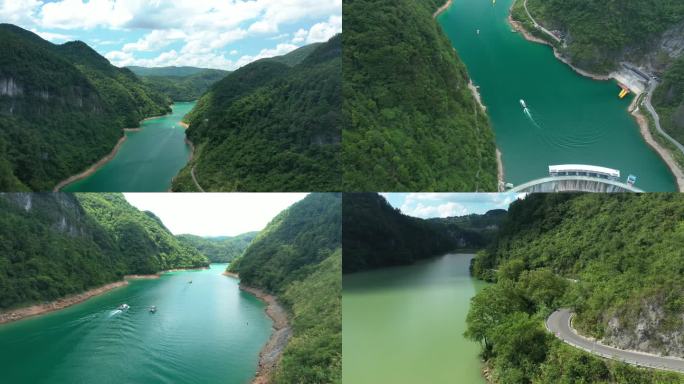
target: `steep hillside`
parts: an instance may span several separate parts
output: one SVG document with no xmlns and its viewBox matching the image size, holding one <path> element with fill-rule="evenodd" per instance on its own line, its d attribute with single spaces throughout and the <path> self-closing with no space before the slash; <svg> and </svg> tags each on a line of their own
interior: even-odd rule
<svg viewBox="0 0 684 384">
<path fill-rule="evenodd" d="M 345 123 L 343 133 L 343 155 L 344 189 L 350 191 L 495 191 L 497 187 L 496 151 L 493 132 L 486 114 L 482 111 L 468 88 L 469 79 L 465 67 L 454 51 L 448 39 L 432 16 L 442 1 L 428 0 L 343 0 L 343 16 L 345 25 L 343 66 L 344 88 L 343 114 Z"/>
<path fill-rule="evenodd" d="M 474 215 L 460 218 L 432 219 L 426 220 L 405 215 L 399 210 L 394 208 L 380 195 L 373 193 L 345 193 L 343 205 L 343 244 L 344 254 L 343 271 L 347 273 L 370 269 L 411 263 L 461 248 L 472 249 L 485 247 L 492 239 L 502 219 L 500 213 L 495 211 L 489 215 L 491 219 L 483 219 Z"/>
<path fill-rule="evenodd" d="M 198 99 L 215 83 L 227 76 L 231 72 L 222 70 L 187 67 L 165 67 L 155 68 L 129 67 L 149 88 L 154 90 L 161 94 L 166 95 L 174 101 L 193 101 Z"/>
<path fill-rule="evenodd" d="M 558 30 L 568 45 L 561 50 L 575 64 L 585 69 L 606 73 L 616 68 L 619 61 L 626 60 L 642 64 L 657 70 L 661 70 L 684 50 L 684 3 L 677 0 L 657 0 L 621 2 L 617 1 L 583 0 L 528 0 L 528 7 L 531 14 L 549 30 Z M 520 18 L 527 18 L 521 14 L 525 11 L 520 10 Z M 521 7 L 524 0 L 517 0 Z"/>
<path fill-rule="evenodd" d="M 158 219 L 137 210 L 128 204 L 121 195 L 95 194 L 66 194 L 10 193 L 0 195 L 0 309 L 51 300 L 121 279 L 125 274 L 150 273 L 169 268 L 207 265 L 207 260 L 194 249 L 181 244 L 166 230 Z"/>
<path fill-rule="evenodd" d="M 310 44 L 297 49 L 285 55 L 272 58 L 270 60 L 278 62 L 293 67 L 299 64 L 315 51 L 315 50 L 324 43 L 313 43 L 315 44 Z"/>
<path fill-rule="evenodd" d="M 178 239 L 192 246 L 214 263 L 227 263 L 240 256 L 258 234 L 258 232 L 250 232 L 232 237 L 202 237 L 194 235 L 185 234 L 176 236 Z"/>
<path fill-rule="evenodd" d="M 86 168 L 110 152 L 122 134 L 122 128 L 138 126 L 140 120 L 148 116 L 163 114 L 168 111 L 168 99 L 144 86 L 130 71 L 114 67 L 84 43 L 72 42 L 61 45 L 54 45 L 27 31 L 9 24 L 0 25 L 0 71 L 0 190 L 51 190 L 60 181 Z"/>
<path fill-rule="evenodd" d="M 275 383 L 341 383 L 341 199 L 341 194 L 318 194 L 314 193 L 282 212 L 271 221 L 246 250 L 241 258 L 230 266 L 231 271 L 240 273 L 241 284 L 261 288 L 276 294 L 292 312 L 291 320 L 294 333 L 285 350 L 274 377 Z"/>
<path fill-rule="evenodd" d="M 209 265 L 209 260 L 194 247 L 176 238 L 153 213 L 140 211 L 128 203 L 121 194 L 98 193 L 86 193 L 76 195 L 87 213 L 108 231 L 117 243 L 121 254 L 130 260 L 129 265 L 132 272 L 137 273 L 154 273 L 165 269 L 203 267 Z"/>
<path fill-rule="evenodd" d="M 653 103 L 659 115 L 662 126 L 673 137 L 681 143 L 684 143 L 684 55 L 674 63 L 663 77 L 662 82 L 655 91 L 653 99 Z"/>
<path fill-rule="evenodd" d="M 190 125 L 187 134 L 196 147 L 195 157 L 177 176 L 173 185 L 174 191 L 197 191 L 191 173 L 205 191 L 319 191 L 338 190 L 340 186 L 339 152 L 340 142 L 341 64 L 341 37 L 337 36 L 317 48 L 299 64 L 291 67 L 272 59 L 261 60 L 241 68 L 217 83 L 203 96 L 186 119 Z"/>
<path fill-rule="evenodd" d="M 684 356 L 684 343 L 681 338 L 681 328 L 684 323 L 684 309 L 681 298 L 684 293 L 684 255 L 681 246 L 684 235 L 684 197 L 678 194 L 608 195 L 602 194 L 569 195 L 537 194 L 511 204 L 508 217 L 496 241 L 487 252 L 479 254 L 472 264 L 472 271 L 476 276 L 498 282 L 475 297 L 468 316 L 469 328 L 467 335 L 484 343 L 484 354 L 492 363 L 502 383 L 516 377 L 531 380 L 526 382 L 593 382 L 648 383 L 652 382 L 679 383 L 682 377 L 635 369 L 592 357 L 563 345 L 554 338 L 544 338 L 533 349 L 521 347 L 525 335 L 543 334 L 542 321 L 557 307 L 571 307 L 577 314 L 573 324 L 579 331 L 617 347 L 680 357 Z M 505 354 L 516 349 L 518 355 Z"/>
</svg>

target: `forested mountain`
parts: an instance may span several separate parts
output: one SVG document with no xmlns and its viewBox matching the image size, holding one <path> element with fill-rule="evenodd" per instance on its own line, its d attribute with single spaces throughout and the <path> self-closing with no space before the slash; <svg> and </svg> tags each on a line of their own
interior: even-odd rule
<svg viewBox="0 0 684 384">
<path fill-rule="evenodd" d="M 241 284 L 261 288 L 277 295 L 292 312 L 291 321 L 294 333 L 285 350 L 274 377 L 274 383 L 341 383 L 341 258 L 341 194 L 322 194 L 314 193 L 277 215 L 248 247 L 241 258 L 230 264 L 230 270 L 239 273 Z"/>
<path fill-rule="evenodd" d="M 282 63 L 287 65 L 293 67 L 299 64 L 303 61 L 320 46 L 324 43 L 314 43 L 302 47 L 295 50 L 285 55 L 272 58 L 270 60 Z"/>
<path fill-rule="evenodd" d="M 662 82 L 655 91 L 653 98 L 653 103 L 659 115 L 661 124 L 666 131 L 680 143 L 684 143 L 684 55 L 674 63 L 663 77 Z"/>
<path fill-rule="evenodd" d="M 684 47 L 684 2 L 677 0 L 620 1 L 586 0 L 528 0 L 528 7 L 532 15 L 548 29 L 560 31 L 565 38 L 568 47 L 560 49 L 574 63 L 582 68 L 603 73 L 607 73 L 616 68 L 620 59 L 640 62 L 648 61 L 651 66 L 663 68 L 671 59 L 668 55 L 677 54 L 666 47 Z M 526 17 L 522 6 L 523 0 L 518 0 L 517 9 L 513 16 L 525 21 Z M 644 56 L 652 56 L 645 60 Z"/>
<path fill-rule="evenodd" d="M 274 59 L 259 60 L 239 69 L 212 86 L 186 118 L 190 126 L 186 134 L 196 147 L 194 158 L 179 174 L 173 182 L 173 191 L 197 191 L 192 172 L 200 186 L 206 191 L 322 191 L 339 190 L 341 177 L 339 168 L 341 84 L 341 36 L 337 35 L 326 43 L 318 46 L 298 64 L 291 67 Z"/>
<path fill-rule="evenodd" d="M 483 216 L 473 215 L 468 216 L 426 220 L 405 215 L 398 209 L 394 208 L 380 195 L 373 193 L 345 193 L 343 204 L 343 269 L 345 273 L 363 270 L 411 263 L 461 248 L 471 249 L 484 247 L 491 241 L 504 217 L 500 211 L 492 211 Z"/>
<path fill-rule="evenodd" d="M 223 78 L 231 72 L 228 71 L 189 67 L 162 67 L 156 68 L 134 67 L 127 67 L 132 71 L 151 89 L 168 96 L 174 101 L 193 101 L 198 99 L 215 83 Z"/>
<path fill-rule="evenodd" d="M 15 306 L 55 299 L 69 294 L 78 293 L 94 287 L 120 279 L 126 274 L 149 273 L 168 268 L 207 265 L 207 261 L 197 250 L 181 245 L 157 219 L 130 206 L 121 195 L 109 194 L 63 194 L 11 193 L 0 195 L 0 308 L 10 308 Z"/>
<path fill-rule="evenodd" d="M 143 118 L 168 112 L 170 99 L 149 89 L 129 70 L 115 67 L 85 44 L 77 41 L 55 46 L 30 32 L 9 24 L 0 24 L 0 94 L 0 190 L 51 190 L 60 181 L 83 170 L 110 152 L 122 134 L 122 128 L 137 127 Z"/>
<path fill-rule="evenodd" d="M 497 382 L 680 383 L 683 377 L 628 367 L 623 364 L 597 358 L 568 346 L 547 334 L 543 328 L 543 320 L 557 307 L 570 307 L 577 313 L 572 325 L 580 331 L 615 347 L 683 357 L 684 347 L 680 337 L 684 311 L 681 298 L 684 293 L 684 253 L 681 246 L 684 239 L 684 196 L 677 194 L 608 195 L 604 194 L 533 194 L 511 205 L 508 216 L 495 243 L 473 261 L 472 271 L 476 276 L 497 282 L 479 293 L 473 300 L 468 318 L 468 336 L 483 343 L 485 358 L 490 360 Z"/>
<path fill-rule="evenodd" d="M 236 236 L 230 237 L 226 236 L 222 237 L 204 237 L 187 234 L 178 235 L 177 238 L 186 243 L 194 247 L 210 260 L 212 263 L 227 263 L 240 256 L 258 234 L 258 232 L 250 232 Z"/>
<path fill-rule="evenodd" d="M 477 191 L 495 191 L 497 187 L 497 169 L 494 136 L 488 120 L 468 88 L 469 78 L 464 65 L 454 51 L 448 39 L 432 16 L 443 1 L 431 0 L 343 0 L 344 31 L 343 88 L 344 97 L 343 164 L 345 190 L 354 191 Z"/>
</svg>

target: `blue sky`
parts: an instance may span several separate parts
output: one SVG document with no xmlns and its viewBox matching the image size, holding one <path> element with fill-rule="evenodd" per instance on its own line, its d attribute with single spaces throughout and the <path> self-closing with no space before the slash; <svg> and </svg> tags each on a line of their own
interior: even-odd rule
<svg viewBox="0 0 684 384">
<path fill-rule="evenodd" d="M 325 41 L 342 30 L 341 0 L 49 0 L 0 0 L 0 23 L 11 23 L 32 31 L 57 44 L 73 40 L 82 40 L 118 66 L 134 65 L 153 66 L 185 65 L 233 70 L 260 58 L 282 55 L 302 46 L 315 42 Z"/>
<path fill-rule="evenodd" d="M 509 193 L 381 193 L 393 207 L 401 209 L 404 214 L 416 217 L 425 218 L 460 216 L 471 214 L 482 214 L 493 209 L 507 209 L 512 202 L 518 199 L 524 198 L 525 194 Z"/>
</svg>

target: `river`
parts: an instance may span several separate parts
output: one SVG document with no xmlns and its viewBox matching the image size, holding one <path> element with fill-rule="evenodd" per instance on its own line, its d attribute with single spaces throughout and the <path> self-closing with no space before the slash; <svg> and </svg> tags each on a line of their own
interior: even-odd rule
<svg viewBox="0 0 684 384">
<path fill-rule="evenodd" d="M 636 186 L 647 191 L 676 191 L 675 180 L 664 162 L 645 142 L 640 134 L 638 126 L 627 110 L 632 98 L 618 99 L 619 88 L 614 81 L 596 81 L 577 74 L 568 66 L 555 58 L 550 47 L 528 41 L 519 33 L 513 33 L 507 19 L 512 0 L 499 0 L 494 4 L 487 0 L 456 0 L 450 8 L 437 19 L 464 62 L 474 82 L 478 86 L 492 122 L 498 147 L 502 150 L 506 181 L 517 185 L 548 175 L 548 166 L 554 164 L 588 164 L 608 167 L 621 170 L 623 182 L 630 173 L 639 177 Z M 529 115 L 523 112 L 519 99 L 524 99 L 529 109 Z"/>
<path fill-rule="evenodd" d="M 481 375 L 481 364 L 478 356 L 480 349 L 479 344 L 464 338 L 465 320 L 471 297 L 486 284 L 469 276 L 469 263 L 474 255 L 450 254 L 410 266 L 389 268 L 343 276 L 343 382 L 361 384 L 382 383 L 404 384 L 425 383 L 460 383 L 469 384 L 486 383 Z"/>
<path fill-rule="evenodd" d="M 142 130 L 125 132 L 127 139 L 121 147 L 115 158 L 110 161 L 90 176 L 69 185 L 62 190 L 68 192 L 161 192 L 166 191 L 170 188 L 172 180 L 189 160 L 191 153 L 190 147 L 185 143 L 185 129 L 179 124 L 184 115 L 191 111 L 196 102 L 178 102 L 173 105 L 171 114 L 145 121 L 141 125 Z"/>
<path fill-rule="evenodd" d="M 225 270 L 226 264 L 213 264 L 210 269 L 167 273 L 154 280 L 133 280 L 130 284 L 66 309 L 40 316 L 0 326 L 0 360 L 2 364 L 1 382 L 16 384 L 51 383 L 118 383 L 199 383 L 203 384 L 220 383 L 248 384 L 255 375 L 259 352 L 271 335 L 271 321 L 264 313 L 265 305 L 255 297 L 239 290 L 237 280 L 220 274 Z M 121 303 L 128 303 L 131 308 L 125 312 L 115 311 Z M 147 309 L 151 304 L 158 307 L 157 313 L 150 313 Z"/>
</svg>

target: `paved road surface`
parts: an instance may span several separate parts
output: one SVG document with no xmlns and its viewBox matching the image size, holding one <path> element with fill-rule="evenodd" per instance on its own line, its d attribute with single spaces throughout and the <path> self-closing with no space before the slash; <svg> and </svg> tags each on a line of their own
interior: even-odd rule
<svg viewBox="0 0 684 384">
<path fill-rule="evenodd" d="M 547 329 L 564 342 L 573 346 L 602 357 L 625 362 L 630 364 L 659 369 L 684 373 L 684 359 L 669 357 L 662 357 L 638 352 L 622 350 L 615 348 L 603 345 L 579 335 L 570 327 L 570 321 L 573 314 L 569 309 L 560 309 L 550 315 L 546 322 Z"/>
<path fill-rule="evenodd" d="M 654 108 L 651 103 L 653 93 L 658 84 L 655 80 L 651 80 L 646 95 L 644 99 L 643 104 L 651 114 L 654 119 L 657 131 L 675 145 L 683 154 L 684 152 L 684 146 L 676 140 L 663 130 L 660 123 L 659 116 Z"/>
</svg>

